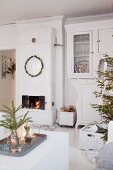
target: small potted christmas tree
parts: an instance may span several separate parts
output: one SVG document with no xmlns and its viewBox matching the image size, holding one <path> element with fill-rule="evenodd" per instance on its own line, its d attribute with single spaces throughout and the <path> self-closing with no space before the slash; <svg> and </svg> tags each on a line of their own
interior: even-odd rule
<svg viewBox="0 0 113 170">
<path fill-rule="evenodd" d="M 4 109 L 0 111 L 4 113 L 2 116 L 3 118 L 3 120 L 0 120 L 0 126 L 4 127 L 10 131 L 11 135 L 11 137 L 15 137 L 16 143 L 16 145 L 19 145 L 19 140 L 17 132 L 18 127 L 19 128 L 27 122 L 32 122 L 31 117 L 28 117 L 28 112 L 27 112 L 23 115 L 17 116 L 17 112 L 23 107 L 21 106 L 20 106 L 17 108 L 15 108 L 14 103 L 12 100 L 12 104 L 11 108 L 7 106 L 3 105 Z"/>
<path fill-rule="evenodd" d="M 92 104 L 92 107 L 96 109 L 101 115 L 102 117 L 102 121 L 106 123 L 109 123 L 109 121 L 113 120 L 113 58 L 108 56 L 107 54 L 104 59 L 102 59 L 105 66 L 106 66 L 106 70 L 105 67 L 103 71 L 97 71 L 98 76 L 99 78 L 97 80 L 97 84 L 98 82 L 97 86 L 98 86 L 100 90 L 94 92 L 95 96 L 100 98 L 100 103 L 96 104 Z M 100 131 L 104 133 L 104 140 L 107 140 L 107 129 L 102 128 L 102 130 L 100 127 Z"/>
</svg>

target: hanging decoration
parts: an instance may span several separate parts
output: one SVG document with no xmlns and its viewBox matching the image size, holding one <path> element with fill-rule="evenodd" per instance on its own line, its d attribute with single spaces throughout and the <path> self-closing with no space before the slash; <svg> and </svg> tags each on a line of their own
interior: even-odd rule
<svg viewBox="0 0 113 170">
<path fill-rule="evenodd" d="M 32 77 L 36 77 L 40 75 L 41 74 L 44 67 L 44 64 L 41 58 L 35 55 L 30 57 L 26 60 L 24 67 L 27 74 Z"/>
<path fill-rule="evenodd" d="M 12 76 L 10 77 L 14 79 L 14 75 L 16 68 L 15 60 L 9 57 L 3 56 L 2 57 L 2 78 L 6 78 L 7 74 L 10 74 Z"/>
</svg>

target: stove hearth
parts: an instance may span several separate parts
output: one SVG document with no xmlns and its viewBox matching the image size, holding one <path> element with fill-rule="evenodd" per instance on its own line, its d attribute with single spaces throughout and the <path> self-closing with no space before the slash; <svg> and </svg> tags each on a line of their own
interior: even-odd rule
<svg viewBox="0 0 113 170">
<path fill-rule="evenodd" d="M 34 96 L 22 95 L 22 108 L 27 108 L 36 109 L 40 109 L 45 110 L 45 96 Z"/>
</svg>

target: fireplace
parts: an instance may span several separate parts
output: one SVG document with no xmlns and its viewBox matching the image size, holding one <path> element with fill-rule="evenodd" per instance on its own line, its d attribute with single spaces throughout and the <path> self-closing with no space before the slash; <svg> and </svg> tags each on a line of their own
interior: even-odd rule
<svg viewBox="0 0 113 170">
<path fill-rule="evenodd" d="M 45 110 L 45 96 L 34 96 L 22 95 L 22 108 L 26 108 L 39 109 Z"/>
</svg>

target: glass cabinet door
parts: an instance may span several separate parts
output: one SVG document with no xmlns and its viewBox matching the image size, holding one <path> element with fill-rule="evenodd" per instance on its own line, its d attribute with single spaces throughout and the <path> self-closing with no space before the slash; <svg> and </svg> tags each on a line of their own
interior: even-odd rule
<svg viewBox="0 0 113 170">
<path fill-rule="evenodd" d="M 91 34 L 86 32 L 87 33 L 82 33 L 74 35 L 73 36 L 73 71 L 76 75 L 78 72 L 79 76 L 81 74 L 83 75 L 84 73 L 84 75 L 92 73 L 91 72 L 91 55 L 92 47 L 90 46 L 92 46 L 91 42 L 92 44 L 91 38 Z"/>
</svg>

